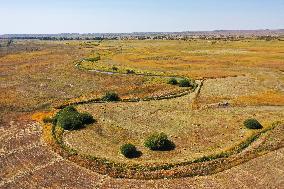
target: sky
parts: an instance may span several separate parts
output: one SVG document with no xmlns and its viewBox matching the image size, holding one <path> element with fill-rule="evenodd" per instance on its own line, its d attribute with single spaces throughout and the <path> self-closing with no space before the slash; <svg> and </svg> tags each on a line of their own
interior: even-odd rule
<svg viewBox="0 0 284 189">
<path fill-rule="evenodd" d="M 0 0 L 0 34 L 22 34 L 75 33 L 111 33 L 134 32 L 176 32 L 185 31 L 232 30 L 259 29 L 284 29 L 284 0 Z"/>
</svg>

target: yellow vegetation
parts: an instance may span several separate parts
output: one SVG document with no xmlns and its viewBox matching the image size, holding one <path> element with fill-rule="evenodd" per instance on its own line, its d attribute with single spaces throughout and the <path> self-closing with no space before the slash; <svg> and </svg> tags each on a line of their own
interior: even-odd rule
<svg viewBox="0 0 284 189">
<path fill-rule="evenodd" d="M 271 91 L 267 91 L 265 92 L 259 93 L 255 95 L 241 96 L 235 99 L 234 98 L 234 103 L 238 105 L 242 104 L 242 105 L 246 104 L 244 105 L 284 105 L 284 94 L 279 92 Z"/>
</svg>

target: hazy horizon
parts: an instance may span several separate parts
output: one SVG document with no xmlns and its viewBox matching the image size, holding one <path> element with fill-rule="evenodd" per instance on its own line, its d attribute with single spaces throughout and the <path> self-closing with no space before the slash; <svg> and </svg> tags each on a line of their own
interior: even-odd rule
<svg viewBox="0 0 284 189">
<path fill-rule="evenodd" d="M 267 30 L 271 31 L 284 30 L 284 28 L 277 28 L 275 29 L 245 29 L 237 30 L 239 29 L 233 30 L 229 30 L 231 29 L 225 30 L 221 29 L 211 30 L 198 30 L 180 31 L 163 31 L 161 32 L 157 31 L 153 31 L 147 32 L 149 31 L 145 31 L 123 32 L 87 32 L 83 33 L 71 32 L 53 33 L 4 33 L 0 33 L 0 35 L 52 35 L 69 34 L 77 34 L 81 35 L 88 34 L 121 34 L 126 33 L 124 34 L 139 33 L 174 33 L 191 32 L 207 32 L 224 31 L 262 31 Z"/>
<path fill-rule="evenodd" d="M 83 0 L 79 2 L 74 0 L 53 0 L 42 2 L 32 0 L 22 1 L 18 0 L 4 1 L 0 1 L 1 5 L 0 7 L 1 25 L 0 34 L 49 34 L 72 33 L 78 33 L 82 34 L 89 33 L 121 33 L 144 32 L 172 32 L 195 31 L 234 30 L 263 30 L 268 29 L 272 30 L 284 28 L 284 1 L 280 0 L 250 0 L 243 2 L 232 0 L 201 0 L 197 2 L 192 0 L 163 0 L 152 1 L 148 0 L 141 1 L 135 0 L 124 0 L 116 1 L 112 0 L 98 1 Z"/>
</svg>

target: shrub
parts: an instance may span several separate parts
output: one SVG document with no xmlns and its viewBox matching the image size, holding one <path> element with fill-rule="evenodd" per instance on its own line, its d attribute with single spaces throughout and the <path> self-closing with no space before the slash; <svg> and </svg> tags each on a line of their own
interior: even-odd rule
<svg viewBox="0 0 284 189">
<path fill-rule="evenodd" d="M 179 86 L 182 87 L 192 87 L 190 88 L 195 89 L 198 85 L 199 84 L 195 83 L 195 81 L 190 79 L 182 79 L 181 81 L 180 79 Z"/>
<path fill-rule="evenodd" d="M 139 153 L 136 148 L 133 144 L 125 144 L 123 145 L 122 145 L 120 149 L 121 153 L 122 154 L 127 158 L 134 158 L 139 156 Z"/>
<path fill-rule="evenodd" d="M 96 62 L 100 60 L 100 56 L 98 55 L 99 56 L 86 58 L 83 60 L 91 62 Z"/>
<path fill-rule="evenodd" d="M 76 108 L 72 106 L 68 106 L 62 109 L 58 112 L 57 113 L 53 119 L 57 122 L 57 120 L 60 116 L 65 114 L 68 113 L 72 112 L 77 113 L 79 112 L 75 109 Z"/>
<path fill-rule="evenodd" d="M 57 124 L 66 130 L 76 130 L 81 128 L 86 124 L 90 124 L 94 122 L 94 119 L 91 114 L 87 113 L 79 113 L 73 106 L 69 106 L 59 111 L 53 119 L 53 124 Z"/>
<path fill-rule="evenodd" d="M 179 86 L 182 87 L 192 87 L 192 84 L 190 80 L 186 79 L 182 79 L 181 81 L 180 79 Z"/>
<path fill-rule="evenodd" d="M 118 71 L 118 68 L 115 66 L 114 67 L 113 65 L 112 70 L 116 72 Z"/>
<path fill-rule="evenodd" d="M 145 142 L 144 144 L 145 146 L 146 147 L 152 150 L 160 150 L 158 151 L 171 150 L 175 148 L 175 147 L 174 143 L 168 139 L 167 135 L 163 133 L 159 133 L 161 134 L 154 134 L 148 137 Z"/>
<path fill-rule="evenodd" d="M 178 83 L 177 79 L 175 78 L 170 78 L 168 82 L 168 84 L 175 85 L 179 84 Z"/>
<path fill-rule="evenodd" d="M 120 99 L 117 93 L 113 92 L 107 92 L 103 98 L 102 99 L 102 100 L 107 101 L 119 101 Z"/>
<path fill-rule="evenodd" d="M 135 72 L 136 71 L 132 70 L 127 69 L 126 72 L 128 74 L 135 74 Z"/>
<path fill-rule="evenodd" d="M 79 129 L 83 127 L 83 123 L 82 121 L 81 114 L 79 112 L 67 111 L 66 112 L 59 114 L 61 115 L 57 117 L 57 124 L 63 128 L 63 129 L 68 130 L 75 130 Z"/>
<path fill-rule="evenodd" d="M 264 127 L 255 119 L 248 119 L 244 121 L 244 124 L 246 128 L 251 129 L 261 129 Z"/>
</svg>

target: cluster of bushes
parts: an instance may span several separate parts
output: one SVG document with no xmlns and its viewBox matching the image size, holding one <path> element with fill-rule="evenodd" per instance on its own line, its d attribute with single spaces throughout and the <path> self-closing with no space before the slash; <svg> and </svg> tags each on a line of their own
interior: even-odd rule
<svg viewBox="0 0 284 189">
<path fill-rule="evenodd" d="M 168 82 L 168 84 L 175 85 L 177 85 L 181 87 L 188 87 L 195 88 L 197 85 L 194 80 L 190 80 L 185 78 L 180 80 L 179 82 L 176 78 L 170 78 Z"/>
<path fill-rule="evenodd" d="M 261 129 L 264 127 L 255 119 L 248 119 L 244 121 L 244 126 L 249 129 Z"/>
<path fill-rule="evenodd" d="M 145 140 L 144 145 L 146 147 L 154 151 L 165 151 L 172 150 L 175 148 L 175 144 L 171 141 L 168 138 L 166 134 L 162 133 L 157 133 L 159 134 L 154 134 L 150 136 Z M 133 144 L 126 144 L 122 146 L 121 146 L 120 150 L 123 155 L 127 158 L 131 158 L 138 157 L 141 155 L 141 151 L 140 153 Z"/>
<path fill-rule="evenodd" d="M 92 115 L 88 113 L 80 113 L 72 106 L 68 106 L 61 110 L 52 118 L 45 118 L 43 121 L 46 123 L 52 123 L 61 127 L 66 130 L 75 130 L 83 128 L 85 125 L 93 123 L 95 121 Z"/>
</svg>

